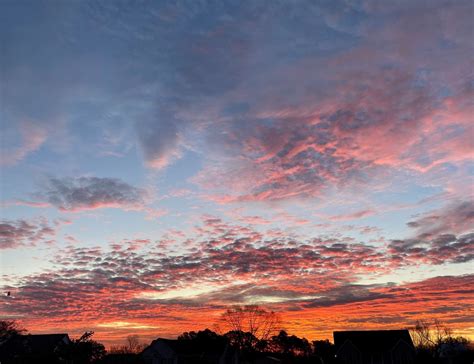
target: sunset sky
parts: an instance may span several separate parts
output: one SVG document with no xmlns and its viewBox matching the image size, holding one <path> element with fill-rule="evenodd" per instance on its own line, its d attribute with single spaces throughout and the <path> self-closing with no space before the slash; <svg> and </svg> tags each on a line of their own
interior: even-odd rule
<svg viewBox="0 0 474 364">
<path fill-rule="evenodd" d="M 220 314 L 230 305 L 257 304 L 279 312 L 287 332 L 312 339 L 330 338 L 333 330 L 411 327 L 417 319 L 438 319 L 461 334 L 474 338 L 474 154 L 474 3 L 470 1 L 298 1 L 121 1 L 61 1 L 5 0 L 0 3 L 0 108 L 1 130 L 0 318 L 17 320 L 32 333 L 68 332 L 72 338 L 93 329 L 96 339 L 110 346 L 135 332 L 144 341 L 160 337 L 174 337 L 184 331 L 212 328 Z"/>
</svg>

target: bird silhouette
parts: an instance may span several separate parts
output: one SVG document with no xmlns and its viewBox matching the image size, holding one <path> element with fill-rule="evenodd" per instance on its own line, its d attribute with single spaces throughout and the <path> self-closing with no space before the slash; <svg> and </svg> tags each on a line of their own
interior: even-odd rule
<svg viewBox="0 0 474 364">
<path fill-rule="evenodd" d="M 11 293 L 9 290 L 6 294 L 8 298 L 9 296 L 10 298 Z"/>
</svg>

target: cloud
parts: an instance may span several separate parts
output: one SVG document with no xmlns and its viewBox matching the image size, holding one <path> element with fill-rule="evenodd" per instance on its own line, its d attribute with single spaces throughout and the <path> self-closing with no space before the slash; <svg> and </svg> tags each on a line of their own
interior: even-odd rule
<svg viewBox="0 0 474 364">
<path fill-rule="evenodd" d="M 0 224 L 0 249 L 14 249 L 27 246 L 34 246 L 40 243 L 45 243 L 49 244 L 54 242 L 57 227 L 61 222 L 57 221 L 51 226 L 46 219 L 42 218 L 28 221 L 20 219 L 21 220 L 2 220 Z"/>
<path fill-rule="evenodd" d="M 436 235 L 443 234 L 458 234 L 467 232 L 473 229 L 474 223 L 474 203 L 471 199 L 466 201 L 454 202 L 438 210 L 432 211 L 425 214 L 415 220 L 408 222 L 407 225 L 415 230 L 418 237 L 425 238 L 435 237 Z"/>
<path fill-rule="evenodd" d="M 347 285 L 320 293 L 318 298 L 303 304 L 303 307 L 311 308 L 324 307 L 329 307 L 357 303 L 362 303 L 369 304 L 370 301 L 377 300 L 394 298 L 394 295 L 386 292 L 378 292 L 376 287 L 365 286 L 361 285 Z"/>
<path fill-rule="evenodd" d="M 85 177 L 78 177 L 74 178 L 49 178 L 43 188 L 38 194 L 39 197 L 60 210 L 74 212 L 85 210 L 104 208 L 119 208 L 131 210 L 139 210 L 143 208 L 147 194 L 145 190 L 135 187 L 115 178 Z"/>
<path fill-rule="evenodd" d="M 181 156 L 180 135 L 179 126 L 181 122 L 177 120 L 170 114 L 163 114 L 156 115 L 156 118 L 146 122 L 141 122 L 137 124 L 138 138 L 145 161 L 148 166 L 152 168 L 161 169 L 166 167 Z"/>
<path fill-rule="evenodd" d="M 368 189 L 376 181 L 382 183 L 395 175 L 408 172 L 427 176 L 435 168 L 445 164 L 460 165 L 469 161 L 467 136 L 473 128 L 469 121 L 473 105 L 467 101 L 472 92 L 472 83 L 458 81 L 460 74 L 469 75 L 467 62 L 454 72 L 445 64 L 450 58 L 438 43 L 444 36 L 439 29 L 450 26 L 441 13 L 459 14 L 461 21 L 468 23 L 464 15 L 465 4 L 448 6 L 449 10 L 431 6 L 427 8 L 407 4 L 397 9 L 390 7 L 376 14 L 385 20 L 376 23 L 368 22 L 361 28 L 343 26 L 356 34 L 358 41 L 348 50 L 323 56 L 318 52 L 309 52 L 304 56 L 285 59 L 273 67 L 262 69 L 245 83 L 239 84 L 229 98 L 222 97 L 224 115 L 220 115 L 218 127 L 209 130 L 209 152 L 213 156 L 194 180 L 200 187 L 213 192 L 209 198 L 222 203 L 245 201 L 271 201 L 325 196 L 326 192 L 356 187 Z M 418 28 L 418 18 L 427 12 L 432 14 L 423 32 L 413 39 L 407 30 Z M 462 55 L 470 53 L 462 41 L 455 46 Z M 429 49 L 439 57 L 428 60 L 423 56 Z M 272 49 L 263 48 L 261 55 L 270 57 Z M 400 58 L 401 46 L 410 49 L 404 57 Z M 362 5 L 360 13 L 370 15 L 370 11 Z M 227 104 L 246 106 L 231 108 L 232 112 L 228 112 Z M 440 92 L 441 88 L 449 89 L 449 97 Z M 321 10 L 330 19 L 330 8 Z M 462 33 L 456 32 L 453 42 L 462 37 Z M 379 44 L 384 44 L 384 52 L 378 52 Z M 423 68 L 417 67 L 423 58 Z"/>
<path fill-rule="evenodd" d="M 371 209 L 366 209 L 357 211 L 350 213 L 331 216 L 330 215 L 329 220 L 335 221 L 339 221 L 352 220 L 364 218 L 376 214 L 376 211 Z"/>
<path fill-rule="evenodd" d="M 123 2 L 91 2 L 87 1 L 61 4 L 9 4 L 0 27 L 6 89 L 3 96 L 8 143 L 1 161 L 15 165 L 38 151 L 54 152 L 60 163 L 67 148 L 83 155 L 110 154 L 121 156 L 137 147 L 147 168 L 163 170 L 192 154 L 203 168 L 190 180 L 200 188 L 199 195 L 220 203 L 311 200 L 310 204 L 349 191 L 360 196 L 400 188 L 396 182 L 408 180 L 419 187 L 449 191 L 463 202 L 468 170 L 472 167 L 472 39 L 471 2 L 339 2 L 290 4 L 283 2 L 209 3 L 157 2 L 144 7 Z M 269 221 L 248 210 L 248 216 L 234 216 L 243 226 L 210 215 L 188 235 L 174 231 L 159 237 L 113 241 L 110 248 L 71 248 L 58 254 L 53 270 L 20 278 L 14 288 L 16 301 L 6 301 L 3 313 L 31 318 L 31 328 L 62 327 L 66 316 L 75 331 L 88 325 L 132 323 L 142 327 L 160 324 L 160 334 L 171 335 L 209 320 L 234 301 L 268 302 L 283 310 L 295 330 L 314 333 L 317 325 L 360 325 L 361 318 L 372 324 L 403 325 L 428 311 L 451 322 L 468 317 L 461 303 L 469 299 L 465 287 L 472 284 L 472 276 L 444 277 L 414 284 L 371 286 L 357 284 L 357 276 L 378 275 L 401 269 L 472 261 L 472 203 L 462 202 L 418 216 L 408 223 L 414 234 L 389 240 L 358 241 L 345 232 L 374 233 L 374 226 L 344 226 L 333 236 L 302 237 L 279 229 L 263 230 L 278 221 L 307 226 L 311 221 L 284 212 Z M 49 178 L 34 201 L 16 201 L 32 207 L 53 206 L 62 212 L 109 208 L 143 211 L 156 217 L 164 212 L 150 208 L 147 191 L 112 177 Z M 16 219 L 2 223 L 2 246 L 11 249 L 53 240 L 52 223 Z M 365 208 L 328 217 L 340 221 L 369 217 L 375 211 Z M 216 288 L 215 292 L 200 293 L 192 290 L 197 285 Z M 174 299 L 144 300 L 142 292 Z M 24 23 L 24 14 L 33 12 L 39 16 Z M 438 312 L 440 306 L 453 308 L 449 313 Z M 186 291 L 186 299 L 175 294 Z"/>
<path fill-rule="evenodd" d="M 22 160 L 31 153 L 36 151 L 43 145 L 47 138 L 47 132 L 45 128 L 35 123 L 23 121 L 19 123 L 19 130 L 20 138 L 19 145 L 8 148 L 6 145 L 11 144 L 11 140 L 5 140 L 8 142 L 2 145 L 2 150 L 0 162 L 1 165 L 14 165 Z M 4 140 L 8 138 L 10 137 L 4 137 Z"/>
<path fill-rule="evenodd" d="M 87 2 L 60 7 L 44 6 L 34 10 L 43 15 L 29 25 L 14 21 L 4 24 L 5 63 L 8 87 L 4 98 L 12 126 L 23 120 L 34 120 L 39 129 L 52 124 L 75 132 L 67 139 L 76 146 L 106 144 L 113 139 L 115 156 L 121 144 L 128 151 L 133 143 L 123 136 L 133 133 L 146 166 L 162 170 L 191 151 L 203 157 L 204 170 L 194 179 L 213 199 L 222 202 L 279 200 L 322 196 L 327 189 L 345 189 L 407 170 L 425 174 L 444 164 L 459 165 L 469 161 L 469 136 L 472 129 L 472 83 L 469 79 L 471 50 L 466 35 L 473 29 L 468 14 L 472 6 L 467 0 L 449 4 L 386 4 L 382 5 L 335 3 L 294 6 L 281 3 L 251 4 L 226 4 L 216 7 L 207 2 L 193 8 L 182 2 L 153 4 L 148 11 L 126 4 L 95 4 Z M 38 149 L 44 140 L 38 133 L 8 160 L 17 160 Z M 9 19 L 21 18 L 23 7 L 8 7 Z M 26 50 L 18 39 L 27 40 L 32 46 Z M 454 56 L 461 61 L 453 68 L 450 62 Z M 116 57 L 132 52 L 135 57 Z M 344 7 L 344 16 L 337 10 Z M 22 100 L 32 100 L 27 106 Z"/>
<path fill-rule="evenodd" d="M 208 215 L 191 235 L 170 231 L 174 246 L 183 246 L 171 255 L 160 239 L 126 239 L 110 243 L 109 247 L 81 247 L 79 242 L 60 250 L 51 260 L 52 269 L 20 278 L 5 288 L 15 293 L 15 302 L 2 307 L 0 314 L 17 317 L 28 317 L 30 330 L 45 324 L 44 317 L 48 317 L 47 327 L 53 329 L 67 318 L 72 332 L 95 326 L 100 337 L 102 329 L 115 322 L 131 322 L 137 324 L 136 332 L 143 332 L 138 327 L 158 326 L 173 336 L 190 327 L 212 325 L 212 319 L 231 304 L 260 303 L 281 311 L 287 317 L 289 328 L 308 335 L 305 324 L 298 321 L 311 312 L 311 323 L 316 316 L 324 321 L 336 312 L 343 312 L 346 325 L 355 325 L 353 313 L 359 309 L 369 324 L 377 321 L 400 325 L 416 319 L 426 308 L 421 301 L 425 291 L 430 312 L 450 320 L 466 317 L 466 312 L 460 306 L 448 312 L 435 312 L 440 304 L 452 306 L 466 295 L 462 290 L 469 277 L 447 277 L 415 284 L 389 284 L 367 285 L 357 283 L 360 277 L 389 274 L 400 268 L 449 263 L 462 263 L 474 258 L 472 234 L 459 236 L 441 235 L 431 241 L 413 243 L 408 240 L 393 241 L 387 246 L 376 246 L 339 235 L 335 237 L 298 238 L 284 233 L 277 234 L 272 230 L 257 232 L 247 225 L 242 226 Z M 19 244 L 31 244 L 50 238 L 54 233 L 46 224 L 18 221 L 5 223 L 2 228 L 6 246 L 13 248 Z M 340 320 L 334 320 L 326 330 L 343 324 Z M 411 305 L 410 311 L 403 308 L 405 304 Z M 300 316 L 293 317 L 293 311 L 298 311 Z"/>
<path fill-rule="evenodd" d="M 424 173 L 437 164 L 462 161 L 446 150 L 433 147 L 441 144 L 435 140 L 437 131 L 454 142 L 467 133 L 465 118 L 451 124 L 451 128 L 457 132 L 445 133 L 444 118 L 450 118 L 449 113 L 441 117 L 443 106 L 438 106 L 437 96 L 428 87 L 413 87 L 416 76 L 399 69 L 378 69 L 361 71 L 365 78 L 350 74 L 344 76 L 344 87 L 339 90 L 339 96 L 330 97 L 311 111 L 300 110 L 304 105 L 281 111 L 271 111 L 262 116 L 246 116 L 252 119 L 248 126 L 240 119 L 219 141 L 240 157 L 231 162 L 225 159 L 204 169 L 194 180 L 202 187 L 220 192 L 220 185 L 228 186 L 227 190 L 215 199 L 222 202 L 274 200 L 315 197 L 332 188 L 344 189 L 368 184 L 376 178 L 383 179 L 400 169 L 408 169 Z M 427 145 L 432 147 L 427 154 Z"/>
<path fill-rule="evenodd" d="M 355 248 L 339 243 L 322 245 L 312 253 L 310 247 L 283 248 L 278 241 L 267 242 L 271 248 L 261 249 L 237 240 L 220 248 L 208 247 L 202 241 L 203 251 L 176 256 L 171 256 L 152 251 L 146 254 L 125 248 L 108 251 L 98 248 L 68 248 L 54 257 L 55 269 L 21 278 L 16 285 L 6 287 L 14 293 L 15 302 L 4 301 L 0 314 L 12 317 L 28 317 L 29 329 L 34 331 L 41 326 L 44 331 L 63 325 L 66 318 L 72 333 L 88 328 L 96 328 L 98 337 L 110 339 L 110 331 L 101 328 L 120 330 L 121 326 L 140 334 L 154 326 L 172 336 L 186 330 L 214 325 L 216 316 L 231 304 L 252 302 L 268 305 L 282 314 L 286 328 L 300 335 L 314 337 L 316 329 L 320 334 L 329 335 L 332 330 L 339 328 L 353 328 L 363 322 L 370 328 L 380 325 L 408 326 L 424 315 L 440 318 L 448 324 L 464 320 L 459 329 L 469 325 L 465 303 L 472 291 L 465 288 L 471 286 L 472 276 L 438 277 L 415 283 L 364 285 L 353 283 L 353 272 L 369 269 L 368 261 L 377 258 L 363 253 L 367 248 Z M 322 328 L 314 328 L 315 319 Z M 440 311 L 440 307 L 451 307 Z M 284 266 L 283 261 L 292 263 Z"/>
<path fill-rule="evenodd" d="M 407 226 L 415 230 L 415 235 L 409 238 L 393 240 L 388 244 L 388 249 L 394 259 L 417 262 L 424 262 L 428 264 L 441 264 L 449 262 L 456 263 L 468 262 L 474 259 L 474 234 L 473 230 L 474 216 L 474 204 L 470 201 L 456 201 L 448 204 L 436 210 L 430 211 L 423 214 L 416 219 L 407 223 Z"/>
<path fill-rule="evenodd" d="M 468 262 L 474 260 L 474 233 L 470 233 L 456 237 L 457 236 L 450 234 L 442 234 L 433 239 L 425 239 L 417 238 L 391 241 L 389 245 L 389 251 L 394 261 L 403 261 L 408 265 L 410 261 L 414 264 L 419 263 L 432 264 L 459 263 Z"/>
<path fill-rule="evenodd" d="M 465 289 L 471 285 L 474 278 L 472 274 L 463 276 L 442 276 L 405 284 L 387 284 L 375 286 L 363 286 L 359 288 L 367 295 L 367 301 L 357 299 L 352 302 L 350 298 L 326 307 L 324 305 L 287 312 L 285 316 L 290 323 L 286 326 L 288 330 L 298 330 L 309 334 L 315 330 L 324 332 L 329 338 L 333 330 L 358 330 L 362 326 L 366 329 L 394 329 L 402 327 L 411 327 L 421 317 L 436 318 L 458 332 L 468 333 L 472 320 L 466 316 L 466 303 L 471 302 L 472 289 Z"/>
</svg>

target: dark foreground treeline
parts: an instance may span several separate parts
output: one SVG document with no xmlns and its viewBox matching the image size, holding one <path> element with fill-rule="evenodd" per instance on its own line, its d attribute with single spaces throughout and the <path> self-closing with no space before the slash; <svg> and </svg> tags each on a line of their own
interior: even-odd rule
<svg viewBox="0 0 474 364">
<path fill-rule="evenodd" d="M 155 364 L 146 355 L 152 346 L 161 341 L 177 350 L 183 350 L 185 354 L 168 363 L 225 364 L 310 363 L 333 364 L 343 364 L 336 356 L 336 347 L 328 340 L 316 340 L 311 342 L 282 330 L 277 334 L 261 340 L 251 333 L 238 330 L 232 330 L 222 335 L 208 329 L 196 332 L 185 332 L 175 340 L 157 339 L 149 345 L 140 342 L 137 336 L 128 336 L 123 345 L 111 347 L 107 352 L 104 345 L 93 339 L 93 332 L 86 332 L 81 337 L 56 346 L 52 349 L 28 347 L 29 343 L 28 338 L 42 335 L 29 335 L 13 321 L 0 321 L 0 364 L 7 364 L 122 364 Z M 434 330 L 430 327 L 419 325 L 413 329 L 412 335 L 416 348 L 415 364 L 431 363 L 436 364 L 470 364 L 474 362 L 474 353 L 470 341 L 462 337 L 454 337 L 447 331 Z M 222 350 L 228 355 L 223 357 Z"/>
</svg>

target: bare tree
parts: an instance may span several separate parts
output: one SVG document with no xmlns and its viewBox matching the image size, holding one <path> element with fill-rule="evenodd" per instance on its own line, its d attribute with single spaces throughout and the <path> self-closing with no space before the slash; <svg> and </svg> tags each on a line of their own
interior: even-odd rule
<svg viewBox="0 0 474 364">
<path fill-rule="evenodd" d="M 146 346 L 145 344 L 141 343 L 140 344 L 139 337 L 136 335 L 131 335 L 126 338 L 127 346 L 130 353 L 140 353 Z"/>
<path fill-rule="evenodd" d="M 26 330 L 19 325 L 16 321 L 12 320 L 0 320 L 0 344 L 8 340 L 11 336 L 21 335 L 26 333 Z"/>
<path fill-rule="evenodd" d="M 442 325 L 440 321 L 436 319 L 430 322 L 423 320 L 418 320 L 413 328 L 410 329 L 411 335 L 415 346 L 419 348 L 433 350 L 438 348 L 443 342 L 452 337 L 452 331 L 447 327 Z"/>
<path fill-rule="evenodd" d="M 451 329 L 445 326 L 438 320 L 429 321 L 419 320 L 414 327 L 410 329 L 411 336 L 418 352 L 420 362 L 428 362 L 428 360 L 437 360 L 442 357 L 449 358 L 450 362 L 472 362 L 472 359 L 468 359 L 470 351 L 471 344 L 469 340 L 460 336 L 453 336 Z"/>
<path fill-rule="evenodd" d="M 279 316 L 275 312 L 267 310 L 256 305 L 247 305 L 245 306 L 236 306 L 227 310 L 221 315 L 218 327 L 219 331 L 233 331 L 250 333 L 259 340 L 267 340 L 281 329 Z"/>
<path fill-rule="evenodd" d="M 126 342 L 125 345 L 117 346 L 112 346 L 109 351 L 109 353 L 118 354 L 137 354 L 141 352 L 146 346 L 146 344 L 140 343 L 139 338 L 137 335 L 131 335 L 126 338 Z"/>
</svg>

